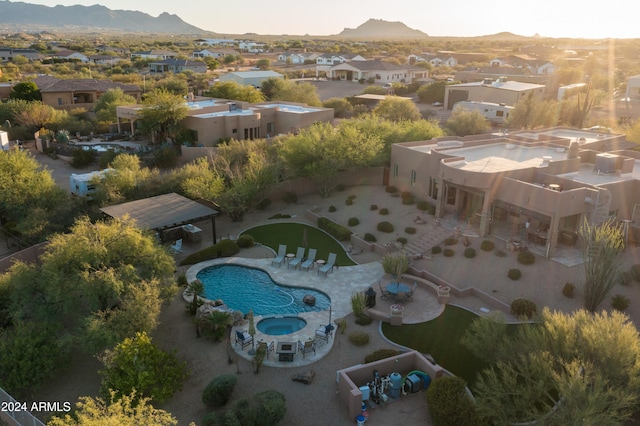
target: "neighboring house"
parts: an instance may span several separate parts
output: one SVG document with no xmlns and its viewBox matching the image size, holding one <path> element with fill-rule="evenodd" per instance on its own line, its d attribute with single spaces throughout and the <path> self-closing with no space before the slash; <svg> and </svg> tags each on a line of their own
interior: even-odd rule
<svg viewBox="0 0 640 426">
<path fill-rule="evenodd" d="M 466 101 L 461 101 L 454 104 L 453 111 L 454 112 L 459 109 L 466 109 L 470 111 L 479 111 L 491 124 L 498 125 L 502 125 L 506 123 L 511 112 L 513 111 L 514 107 L 506 105 L 488 102 Z"/>
<path fill-rule="evenodd" d="M 34 49 L 20 49 L 5 47 L 0 47 L 0 61 L 4 62 L 13 60 L 15 57 L 20 56 L 26 57 L 29 61 L 37 60 L 41 60 L 44 56 Z"/>
<path fill-rule="evenodd" d="M 122 58 L 108 55 L 104 55 L 100 54 L 101 55 L 93 55 L 88 57 L 89 61 L 98 65 L 114 65 L 123 60 Z"/>
<path fill-rule="evenodd" d="M 198 39 L 194 40 L 195 43 L 201 46 L 207 45 L 208 46 L 224 46 L 229 47 L 233 46 L 238 42 L 234 39 L 206 39 L 200 38 L 202 39 Z"/>
<path fill-rule="evenodd" d="M 157 50 L 143 51 L 135 52 L 131 53 L 131 59 L 139 58 L 144 59 L 151 59 L 162 60 L 167 59 L 174 58 L 179 55 L 175 52 L 167 50 L 159 50 L 155 49 Z"/>
<path fill-rule="evenodd" d="M 447 216 L 461 220 L 481 236 L 492 235 L 492 229 L 512 229 L 511 235 L 522 244 L 528 239 L 537 247 L 538 253 L 548 258 L 553 256 L 558 248 L 568 248 L 579 243 L 577 235 L 584 220 L 597 225 L 607 220 L 630 221 L 630 231 L 635 240 L 640 233 L 640 155 L 636 152 L 610 147 L 627 145 L 624 135 L 604 134 L 593 131 L 564 128 L 552 128 L 496 134 L 476 135 L 465 137 L 446 137 L 423 141 L 392 144 L 389 184 L 401 190 L 423 195 L 428 202 L 435 204 L 435 216 L 441 218 Z"/>
<path fill-rule="evenodd" d="M 518 102 L 530 93 L 539 99 L 543 99 L 546 86 L 538 84 L 524 83 L 516 81 L 509 81 L 504 78 L 499 78 L 498 80 L 486 79 L 480 82 L 447 85 L 445 89 L 445 98 L 444 103 L 445 109 L 451 110 L 456 102 L 465 101 L 489 102 L 511 106 L 516 106 Z"/>
<path fill-rule="evenodd" d="M 205 63 L 201 61 L 195 61 L 175 58 L 171 58 L 156 62 L 152 62 L 148 64 L 148 69 L 150 73 L 166 73 L 164 72 L 179 73 L 185 71 L 192 71 L 196 73 L 206 73 L 207 67 Z"/>
<path fill-rule="evenodd" d="M 219 59 L 219 58 L 223 58 L 228 55 L 232 55 L 236 56 L 241 54 L 237 50 L 233 49 L 225 48 L 209 48 L 205 49 L 198 50 L 193 52 L 192 56 L 195 58 L 200 58 L 211 57 Z"/>
<path fill-rule="evenodd" d="M 375 60 L 369 61 L 352 61 L 338 64 L 329 68 L 328 73 L 328 78 L 336 80 L 351 81 L 367 80 L 372 79 L 378 83 L 388 83 L 399 82 L 410 83 L 414 80 L 428 78 L 428 71 L 423 68 L 407 65 L 398 65 L 393 63 Z"/>
<path fill-rule="evenodd" d="M 314 53 L 300 52 L 284 52 L 278 55 L 278 61 L 280 61 L 292 64 L 304 64 L 308 61 L 315 62 L 318 54 Z"/>
<path fill-rule="evenodd" d="M 238 48 L 242 51 L 252 53 L 260 53 L 264 52 L 265 47 L 265 43 L 259 43 L 251 41 L 240 41 L 238 44 Z"/>
<path fill-rule="evenodd" d="M 521 69 L 526 69 L 531 74 L 553 74 L 555 71 L 555 65 L 551 62 L 527 55 L 512 55 L 502 58 L 495 58 L 489 61 L 491 67 L 511 67 Z"/>
<path fill-rule="evenodd" d="M 260 89 L 262 82 L 270 78 L 284 79 L 283 75 L 274 71 L 268 70 L 262 71 L 231 72 L 221 75 L 219 79 L 221 82 L 232 81 L 242 85 L 249 85 Z"/>
<path fill-rule="evenodd" d="M 455 73 L 455 80 L 464 83 L 482 81 L 486 79 L 498 80 L 501 77 L 507 77 L 508 80 L 513 81 L 518 81 L 527 83 L 542 84 L 548 85 L 550 78 L 550 74 L 533 74 L 528 68 L 515 68 L 510 66 L 500 67 L 492 67 L 488 66 L 486 67 L 464 69 Z"/>
<path fill-rule="evenodd" d="M 366 59 L 360 55 L 354 54 L 342 54 L 326 53 L 321 55 L 316 58 L 316 65 L 327 65 L 332 66 L 337 64 L 342 63 L 353 61 L 366 61 Z"/>
<path fill-rule="evenodd" d="M 443 66 L 454 67 L 458 65 L 458 62 L 456 58 L 451 56 L 452 57 L 437 57 L 433 58 L 428 61 L 433 67 L 438 67 Z"/>
<path fill-rule="evenodd" d="M 51 59 L 52 58 L 71 61 L 79 61 L 85 63 L 89 62 L 89 58 L 85 55 L 79 52 L 71 50 L 61 50 L 54 53 L 50 54 Z"/>
<path fill-rule="evenodd" d="M 128 56 L 130 55 L 130 50 L 127 48 L 119 47 L 104 45 L 100 45 L 95 47 L 96 51 L 100 53 L 111 52 L 119 55 Z"/>
<path fill-rule="evenodd" d="M 82 107 L 88 110 L 92 110 L 98 98 L 109 89 L 119 88 L 126 94 L 132 96 L 138 100 L 141 100 L 142 90 L 137 85 L 114 82 L 107 80 L 85 79 L 60 79 L 47 75 L 42 75 L 33 80 L 40 90 L 42 97 L 42 103 L 58 109 L 69 109 L 78 107 Z"/>
<path fill-rule="evenodd" d="M 631 100 L 640 100 L 640 75 L 636 75 L 628 78 L 627 83 L 627 89 L 625 94 L 625 98 Z"/>
<path fill-rule="evenodd" d="M 188 113 L 182 124 L 193 133 L 198 144 L 202 146 L 214 146 L 219 142 L 226 139 L 249 140 L 274 136 L 278 134 L 296 132 L 317 122 L 333 122 L 333 108 L 310 107 L 300 104 L 280 102 L 271 102 L 254 104 L 238 101 L 222 99 L 203 98 L 203 99 L 187 102 Z M 130 120 L 135 133 L 135 124 L 139 117 L 140 105 L 117 107 L 118 125 L 120 129 L 121 120 Z"/>
</svg>

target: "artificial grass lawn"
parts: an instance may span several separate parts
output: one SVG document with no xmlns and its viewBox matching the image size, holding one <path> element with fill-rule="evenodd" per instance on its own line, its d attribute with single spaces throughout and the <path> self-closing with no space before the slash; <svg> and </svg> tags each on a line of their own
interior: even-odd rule
<svg viewBox="0 0 640 426">
<path fill-rule="evenodd" d="M 437 363 L 457 376 L 463 377 L 469 385 L 475 382 L 477 374 L 488 365 L 476 357 L 460 343 L 462 337 L 477 315 L 464 309 L 455 306 L 447 305 L 443 313 L 436 319 L 424 323 L 393 326 L 383 321 L 382 330 L 387 338 L 396 343 L 431 355 Z"/>
<path fill-rule="evenodd" d="M 269 247 L 277 252 L 279 245 L 283 244 L 287 245 L 287 253 L 296 253 L 297 248 L 303 245 L 303 240 L 304 230 L 307 229 L 307 248 L 314 248 L 317 250 L 316 259 L 327 259 L 330 252 L 337 254 L 336 265 L 341 266 L 352 266 L 356 264 L 348 257 L 341 244 L 328 234 L 318 228 L 300 223 L 285 223 L 287 222 L 264 225 L 255 227 L 243 232 L 241 235 L 247 234 L 252 236 L 256 242 Z"/>
</svg>

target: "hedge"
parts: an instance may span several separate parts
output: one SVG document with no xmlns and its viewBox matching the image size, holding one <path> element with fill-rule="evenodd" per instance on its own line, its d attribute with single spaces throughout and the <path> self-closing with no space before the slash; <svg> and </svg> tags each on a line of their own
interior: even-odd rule
<svg viewBox="0 0 640 426">
<path fill-rule="evenodd" d="M 324 217 L 320 217 L 317 221 L 318 227 L 331 235 L 335 238 L 340 241 L 344 241 L 349 240 L 350 236 L 352 232 L 347 228 L 334 222 L 329 219 Z"/>
<path fill-rule="evenodd" d="M 525 317 L 531 319 L 536 312 L 537 308 L 536 304 L 532 301 L 528 299 L 521 298 L 519 299 L 514 299 L 511 304 L 511 314 L 512 314 L 518 317 Z"/>
</svg>

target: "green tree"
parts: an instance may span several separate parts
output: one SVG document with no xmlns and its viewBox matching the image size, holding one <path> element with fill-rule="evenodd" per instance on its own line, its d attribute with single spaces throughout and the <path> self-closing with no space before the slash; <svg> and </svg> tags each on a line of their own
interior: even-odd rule
<svg viewBox="0 0 640 426">
<path fill-rule="evenodd" d="M 12 88 L 10 96 L 13 99 L 18 99 L 28 101 L 41 101 L 42 97 L 40 91 L 38 87 L 33 81 L 28 81 L 15 84 Z"/>
<path fill-rule="evenodd" d="M 68 414 L 63 417 L 54 417 L 48 422 L 48 426 L 100 426 L 107 425 L 130 426 L 170 426 L 177 425 L 178 421 L 169 413 L 163 410 L 154 408 L 150 403 L 150 398 L 137 398 L 135 392 L 130 395 L 122 395 L 119 399 L 112 394 L 108 400 L 112 403 L 106 403 L 104 399 L 87 397 L 81 397 L 72 416 Z"/>
<path fill-rule="evenodd" d="M 321 106 L 322 103 L 317 93 L 316 87 L 313 84 L 305 82 L 296 82 L 291 80 L 273 79 L 269 79 L 262 83 L 261 88 L 267 100 L 274 101 L 279 101 L 300 103 L 312 106 Z"/>
<path fill-rule="evenodd" d="M 580 230 L 580 235 L 584 241 L 583 254 L 585 272 L 584 299 L 585 308 L 591 312 L 595 312 L 614 286 L 620 281 L 621 254 L 624 249 L 624 234 L 621 226 L 609 221 L 597 226 L 591 225 L 585 220 Z"/>
<path fill-rule="evenodd" d="M 117 106 L 134 105 L 137 103 L 136 99 L 132 96 L 126 94 L 119 88 L 114 88 L 106 91 L 96 102 L 94 108 L 98 121 L 112 123 L 117 121 L 117 117 L 116 110 Z"/>
<path fill-rule="evenodd" d="M 486 133 L 490 129 L 490 125 L 488 121 L 480 111 L 476 110 L 470 110 L 463 108 L 456 108 L 446 123 L 446 129 L 452 134 L 458 136 L 463 136 Z"/>
<path fill-rule="evenodd" d="M 351 104 L 347 99 L 334 97 L 329 99 L 325 100 L 322 105 L 325 108 L 332 108 L 334 111 L 334 117 L 339 118 L 344 118 L 348 116 L 352 112 L 353 108 Z"/>
<path fill-rule="evenodd" d="M 154 141 L 158 139 L 163 142 L 169 138 L 173 138 L 181 129 L 181 122 L 187 116 L 188 109 L 182 97 L 171 93 L 169 91 L 160 89 L 152 92 L 145 98 L 143 107 L 140 112 L 141 117 L 144 129 L 151 134 Z"/>
<path fill-rule="evenodd" d="M 391 96 L 378 103 L 372 112 L 377 115 L 383 118 L 394 122 L 407 120 L 412 121 L 418 120 L 421 118 L 419 110 L 412 100 L 408 99 L 403 99 L 395 96 Z"/>
<path fill-rule="evenodd" d="M 143 397 L 147 397 L 156 402 L 162 403 L 171 397 L 176 391 L 181 389 L 182 383 L 188 376 L 186 364 L 179 361 L 174 353 L 165 352 L 153 344 L 150 337 L 145 333 L 136 333 L 135 337 L 127 338 L 116 346 L 113 351 L 106 351 L 100 358 L 105 368 L 99 372 L 102 378 L 101 391 L 103 398 L 110 402 L 116 401 L 126 395 L 131 395 L 135 389 L 134 402 Z"/>
<path fill-rule="evenodd" d="M 431 103 L 438 102 L 443 103 L 444 101 L 446 89 L 446 82 L 442 81 L 438 81 L 427 85 L 421 86 L 417 91 L 417 95 L 421 103 Z"/>
<path fill-rule="evenodd" d="M 270 68 L 271 66 L 271 62 L 269 59 L 265 58 L 266 59 L 259 59 L 255 64 L 256 67 L 261 69 L 262 70 L 266 70 Z"/>
<path fill-rule="evenodd" d="M 252 86 L 242 85 L 232 81 L 226 82 L 218 82 L 207 91 L 203 95 L 216 98 L 237 100 L 252 103 L 264 102 L 264 97 L 262 92 L 258 89 Z"/>
<path fill-rule="evenodd" d="M 205 158 L 200 158 L 192 162 L 187 164 L 180 169 L 174 172 L 173 180 L 180 182 L 182 191 L 187 197 L 194 199 L 201 199 L 214 202 L 217 198 L 225 189 L 225 181 L 223 177 L 218 174 L 209 160 Z"/>
<path fill-rule="evenodd" d="M 509 128 L 515 128 L 532 129 L 536 128 L 554 126 L 558 122 L 557 102 L 553 101 L 543 101 L 534 96 L 533 93 L 530 93 L 519 101 L 510 115 L 508 122 Z"/>
<path fill-rule="evenodd" d="M 637 379 L 640 369 L 640 338 L 634 324 L 622 313 L 604 311 L 595 314 L 582 310 L 569 314 L 551 311 L 545 308 L 541 314 L 539 324 L 522 325 L 506 338 L 497 340 L 486 334 L 494 333 L 494 327 L 477 327 L 466 334 L 465 341 L 485 342 L 494 342 L 496 356 L 487 360 L 492 363 L 480 376 L 473 389 L 479 413 L 492 424 L 507 424 L 544 420 L 544 424 L 556 425 L 575 424 L 621 424 L 632 415 L 640 399 L 640 383 Z M 479 318 L 475 321 L 492 321 L 492 319 Z M 489 356 L 492 351 L 483 351 Z"/>
<path fill-rule="evenodd" d="M 387 89 L 383 88 L 384 87 L 373 85 L 364 88 L 364 89 L 361 94 L 370 94 L 383 95 L 387 95 L 388 93 Z"/>
<path fill-rule="evenodd" d="M 204 62 L 206 63 L 207 67 L 207 69 L 211 71 L 215 71 L 220 65 L 220 61 L 218 59 L 208 56 L 204 58 Z"/>
<path fill-rule="evenodd" d="M 26 128 L 29 133 L 33 134 L 38 130 L 56 121 L 58 117 L 65 114 L 65 111 L 58 111 L 53 108 L 38 101 L 34 101 L 23 104 L 24 108 L 14 112 L 14 121 Z"/>
</svg>

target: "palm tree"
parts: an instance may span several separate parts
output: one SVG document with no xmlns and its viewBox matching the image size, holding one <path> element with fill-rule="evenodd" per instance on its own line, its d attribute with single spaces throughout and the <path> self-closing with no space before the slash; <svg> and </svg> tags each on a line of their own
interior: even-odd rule
<svg viewBox="0 0 640 426">
<path fill-rule="evenodd" d="M 190 283 L 187 288 L 186 292 L 193 295 L 192 301 L 188 307 L 188 312 L 192 315 L 196 315 L 198 307 L 202 304 L 200 298 L 204 293 L 204 285 L 201 281 L 196 279 L 196 280 Z"/>
</svg>

